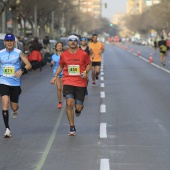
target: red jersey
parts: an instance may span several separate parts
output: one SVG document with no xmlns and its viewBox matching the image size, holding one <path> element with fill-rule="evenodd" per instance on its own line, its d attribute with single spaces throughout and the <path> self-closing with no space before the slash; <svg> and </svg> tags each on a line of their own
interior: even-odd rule
<svg viewBox="0 0 170 170">
<path fill-rule="evenodd" d="M 89 56 L 88 58 L 88 54 L 84 51 L 80 49 L 79 48 L 77 52 L 73 54 L 69 52 L 69 50 L 66 51 L 61 54 L 60 58 L 60 62 L 59 64 L 64 67 L 63 72 L 63 76 L 62 81 L 63 79 L 63 85 L 69 85 L 81 87 L 86 87 L 87 85 L 87 79 L 82 78 L 80 75 L 84 71 L 86 70 L 87 65 L 91 62 Z"/>
</svg>

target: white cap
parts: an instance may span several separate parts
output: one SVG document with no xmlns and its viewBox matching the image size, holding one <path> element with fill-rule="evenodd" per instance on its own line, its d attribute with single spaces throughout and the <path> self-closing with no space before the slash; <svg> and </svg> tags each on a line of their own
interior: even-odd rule
<svg viewBox="0 0 170 170">
<path fill-rule="evenodd" d="M 68 38 L 68 40 L 71 39 L 79 41 L 79 38 L 75 35 L 70 35 Z"/>
</svg>

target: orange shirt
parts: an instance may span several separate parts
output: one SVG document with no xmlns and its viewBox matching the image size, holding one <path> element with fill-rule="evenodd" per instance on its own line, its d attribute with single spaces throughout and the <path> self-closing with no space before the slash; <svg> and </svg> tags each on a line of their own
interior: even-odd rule
<svg viewBox="0 0 170 170">
<path fill-rule="evenodd" d="M 63 75 L 62 82 L 63 80 L 63 85 L 69 85 L 81 87 L 86 87 L 87 85 L 87 79 L 82 78 L 80 75 L 82 72 L 86 70 L 87 65 L 91 62 L 89 57 L 87 53 L 84 51 L 80 49 L 79 48 L 77 52 L 73 54 L 69 52 L 69 50 L 66 51 L 61 54 L 60 59 L 60 63 L 58 63 L 62 66 L 64 66 L 63 71 Z"/>
<path fill-rule="evenodd" d="M 90 47 L 90 50 L 91 48 L 94 54 L 94 60 L 93 58 L 92 62 L 101 62 L 102 58 L 100 53 L 102 49 L 103 50 L 104 50 L 104 46 L 103 43 L 99 42 L 94 43 L 92 42 L 87 45 Z"/>
</svg>

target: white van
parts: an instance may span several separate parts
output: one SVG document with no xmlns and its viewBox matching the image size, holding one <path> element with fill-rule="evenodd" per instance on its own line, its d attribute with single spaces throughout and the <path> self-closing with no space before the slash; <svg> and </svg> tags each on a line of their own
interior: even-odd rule
<svg viewBox="0 0 170 170">
<path fill-rule="evenodd" d="M 0 50 L 4 49 L 5 47 L 4 42 L 4 38 L 6 34 L 2 33 L 0 33 Z M 15 47 L 15 48 L 20 49 L 22 52 L 23 50 L 22 42 L 21 44 L 18 39 L 15 37 L 15 42 L 16 40 Z"/>
</svg>

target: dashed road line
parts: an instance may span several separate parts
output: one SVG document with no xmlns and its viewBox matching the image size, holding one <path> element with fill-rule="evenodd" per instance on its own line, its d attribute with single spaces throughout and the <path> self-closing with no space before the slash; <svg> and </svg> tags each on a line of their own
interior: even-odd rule
<svg viewBox="0 0 170 170">
<path fill-rule="evenodd" d="M 107 138 L 107 124 L 105 123 L 100 123 L 100 138 Z"/>
<path fill-rule="evenodd" d="M 101 159 L 100 162 L 100 170 L 110 170 L 110 168 L 109 159 Z"/>
<path fill-rule="evenodd" d="M 104 81 L 104 77 L 100 77 L 101 81 Z"/>
<path fill-rule="evenodd" d="M 105 84 L 103 83 L 101 83 L 101 87 L 105 87 Z"/>
<path fill-rule="evenodd" d="M 100 107 L 100 113 L 105 113 L 106 111 L 106 105 L 105 104 L 101 104 Z"/>
<path fill-rule="evenodd" d="M 100 93 L 101 98 L 105 98 L 105 93 L 106 92 L 102 91 Z"/>
</svg>

